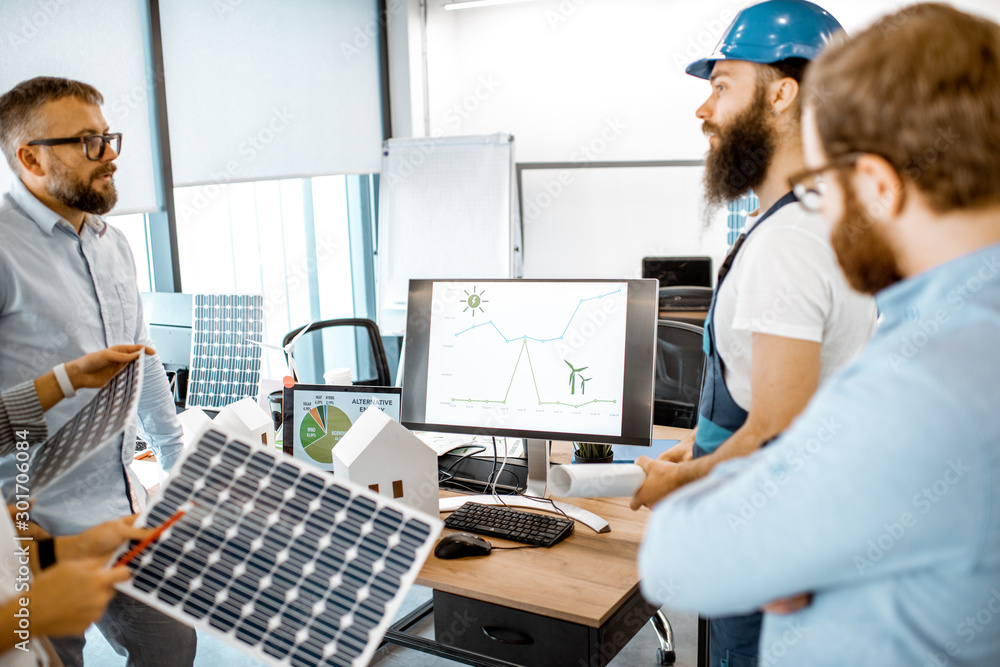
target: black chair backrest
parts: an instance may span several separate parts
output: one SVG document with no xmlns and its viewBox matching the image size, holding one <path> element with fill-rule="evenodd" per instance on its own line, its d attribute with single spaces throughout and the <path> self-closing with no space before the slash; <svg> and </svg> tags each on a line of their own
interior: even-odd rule
<svg viewBox="0 0 1000 667">
<path fill-rule="evenodd" d="M 308 384 L 324 384 L 323 373 L 333 368 L 345 367 L 352 369 L 353 385 L 391 386 L 391 377 L 387 357 L 378 327 L 372 320 L 361 318 L 346 318 L 319 321 L 312 324 L 295 346 L 293 350 L 300 382 Z M 286 334 L 281 345 L 286 347 L 305 326 L 300 326 Z"/>
<path fill-rule="evenodd" d="M 705 363 L 705 356 L 702 348 L 703 328 L 695 325 L 669 320 L 658 320 L 657 345 L 654 391 L 654 424 L 692 428 L 697 424 L 699 402 Z"/>
</svg>

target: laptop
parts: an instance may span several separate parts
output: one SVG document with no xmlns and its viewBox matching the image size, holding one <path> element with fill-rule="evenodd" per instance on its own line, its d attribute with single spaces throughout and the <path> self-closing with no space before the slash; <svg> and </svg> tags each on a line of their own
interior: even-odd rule
<svg viewBox="0 0 1000 667">
<path fill-rule="evenodd" d="M 355 421 L 371 406 L 376 406 L 394 420 L 399 421 L 402 389 L 398 387 L 355 386 L 297 384 L 283 389 L 282 418 L 283 451 L 298 459 L 306 461 L 325 471 L 333 471 L 332 450 Z"/>
</svg>

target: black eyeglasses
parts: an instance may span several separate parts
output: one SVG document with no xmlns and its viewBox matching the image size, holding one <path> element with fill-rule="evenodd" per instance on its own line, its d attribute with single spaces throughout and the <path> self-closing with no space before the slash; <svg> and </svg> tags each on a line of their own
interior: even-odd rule
<svg viewBox="0 0 1000 667">
<path fill-rule="evenodd" d="M 789 179 L 789 184 L 797 199 L 807 210 L 815 212 L 820 210 L 823 196 L 826 191 L 827 185 L 822 173 L 835 168 L 854 165 L 857 160 L 864 153 L 854 152 L 833 159 L 819 168 L 805 170 L 792 175 Z"/>
<path fill-rule="evenodd" d="M 116 154 L 120 154 L 122 138 L 122 133 L 114 133 L 110 134 L 95 134 L 79 137 L 42 139 L 34 140 L 27 143 L 28 146 L 37 145 L 51 146 L 80 143 L 84 144 L 86 157 L 90 160 L 97 161 L 103 158 L 106 146 L 111 145 Z"/>
</svg>

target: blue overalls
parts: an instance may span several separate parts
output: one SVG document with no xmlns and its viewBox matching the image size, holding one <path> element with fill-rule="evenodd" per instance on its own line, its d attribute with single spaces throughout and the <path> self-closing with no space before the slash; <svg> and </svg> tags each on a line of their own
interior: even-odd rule
<svg viewBox="0 0 1000 667">
<path fill-rule="evenodd" d="M 736 403 L 726 386 L 724 378 L 724 365 L 716 346 L 714 308 L 724 280 L 746 238 L 762 226 L 765 220 L 785 205 L 798 200 L 790 191 L 775 203 L 750 230 L 739 237 L 721 267 L 704 329 L 703 347 L 707 361 L 706 370 L 700 400 L 699 417 L 693 454 L 694 458 L 704 456 L 714 451 L 745 423 L 749 414 Z M 757 612 L 749 615 L 712 618 L 710 626 L 710 667 L 756 667 L 762 614 Z"/>
</svg>

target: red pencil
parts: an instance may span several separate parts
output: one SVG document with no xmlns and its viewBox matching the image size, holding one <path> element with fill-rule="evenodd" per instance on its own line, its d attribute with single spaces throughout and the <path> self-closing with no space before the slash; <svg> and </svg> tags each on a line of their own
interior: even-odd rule
<svg viewBox="0 0 1000 667">
<path fill-rule="evenodd" d="M 185 515 L 186 509 L 180 509 L 172 516 L 123 556 L 116 562 L 114 567 L 117 567 L 126 565 L 163 534 L 167 529 Z"/>
</svg>

